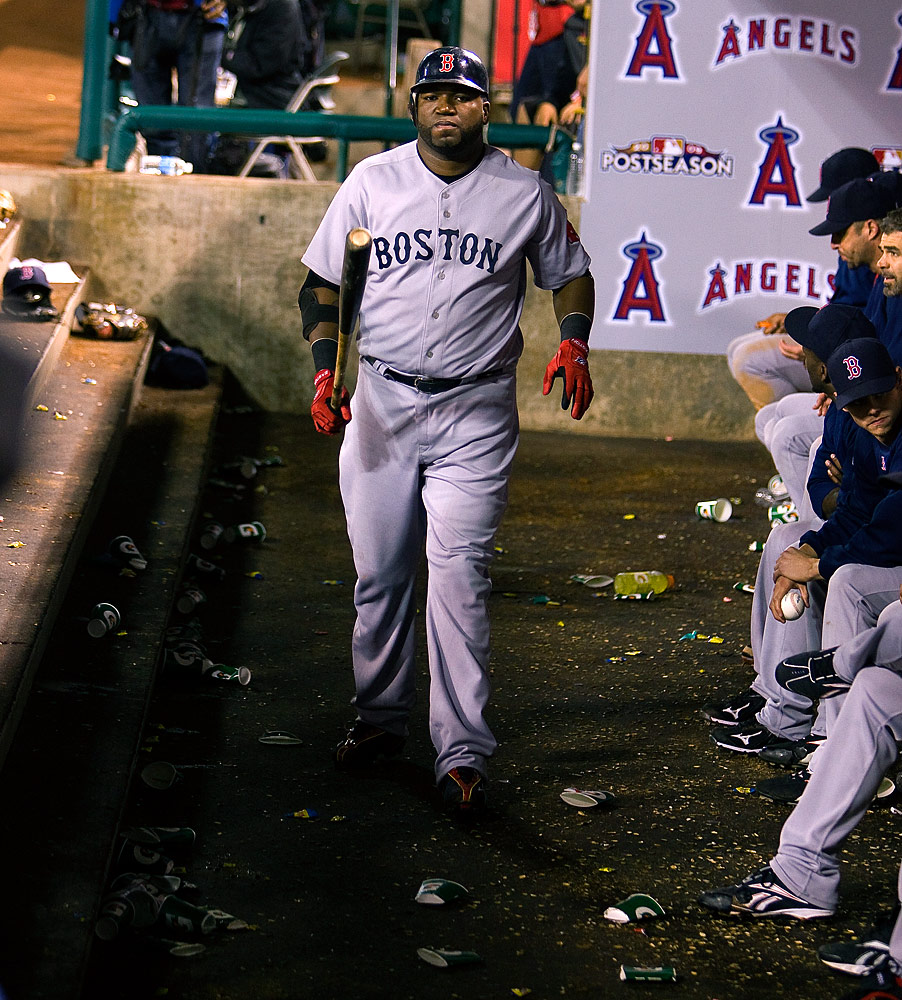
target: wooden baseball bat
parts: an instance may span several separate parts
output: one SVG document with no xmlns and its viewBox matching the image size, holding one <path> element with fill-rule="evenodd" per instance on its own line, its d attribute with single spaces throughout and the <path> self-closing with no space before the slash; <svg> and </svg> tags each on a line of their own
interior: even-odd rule
<svg viewBox="0 0 902 1000">
<path fill-rule="evenodd" d="M 372 237 L 369 231 L 363 228 L 354 228 L 347 233 L 343 262 L 339 296 L 338 345 L 333 391 L 330 402 L 331 408 L 337 412 L 340 403 L 350 342 L 356 325 L 366 283 L 367 271 L 372 245 Z"/>
</svg>

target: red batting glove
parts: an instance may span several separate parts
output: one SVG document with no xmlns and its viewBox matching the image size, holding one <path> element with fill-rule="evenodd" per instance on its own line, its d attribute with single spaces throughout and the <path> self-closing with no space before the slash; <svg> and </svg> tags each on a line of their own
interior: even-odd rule
<svg viewBox="0 0 902 1000">
<path fill-rule="evenodd" d="M 555 378 L 560 376 L 563 380 L 562 409 L 567 409 L 572 400 L 571 415 L 573 419 L 579 420 L 587 410 L 594 395 L 594 391 L 588 368 L 588 344 L 574 337 L 561 342 L 560 348 L 546 368 L 543 383 L 543 395 L 549 395 Z"/>
<path fill-rule="evenodd" d="M 341 392 L 341 398 L 338 413 L 331 408 L 330 401 L 334 386 L 334 371 L 324 368 L 317 372 L 314 378 L 314 383 L 316 390 L 311 407 L 311 413 L 316 430 L 320 433 L 330 435 L 336 434 L 351 420 L 350 399 L 347 389 L 343 386 Z"/>
</svg>

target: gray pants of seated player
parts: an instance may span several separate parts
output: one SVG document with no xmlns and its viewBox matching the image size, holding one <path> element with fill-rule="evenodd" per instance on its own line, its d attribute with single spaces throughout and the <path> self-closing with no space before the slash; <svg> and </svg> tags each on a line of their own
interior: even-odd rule
<svg viewBox="0 0 902 1000">
<path fill-rule="evenodd" d="M 815 524 L 799 522 L 775 526 L 766 542 L 759 564 L 752 604 L 751 625 L 751 639 L 756 675 L 751 688 L 768 701 L 758 714 L 757 719 L 770 730 L 793 739 L 802 739 L 810 729 L 810 702 L 781 688 L 775 681 L 776 665 L 788 656 L 821 646 L 821 616 L 827 589 L 815 583 L 809 589 L 810 606 L 800 618 L 792 622 L 780 623 L 770 613 L 769 604 L 773 591 L 773 576 L 776 560 L 786 548 L 798 545 L 801 535 Z"/>
<path fill-rule="evenodd" d="M 774 464 L 799 512 L 800 520 L 815 520 L 815 515 L 809 499 L 806 486 L 810 467 L 810 454 L 812 443 L 823 434 L 823 419 L 812 407 L 817 397 L 815 393 L 798 392 L 788 395 L 758 411 L 755 418 L 756 433 L 771 453 Z"/>
<path fill-rule="evenodd" d="M 833 662 L 839 675 L 855 681 L 846 696 L 829 738 L 813 759 L 812 776 L 803 794 L 783 827 L 778 851 L 771 863 L 779 877 L 795 892 L 816 905 L 831 909 L 837 903 L 840 874 L 838 855 L 844 841 L 859 822 L 873 798 L 886 771 L 897 759 L 897 740 L 902 739 L 902 606 L 897 602 L 885 609 L 876 626 L 842 646 Z M 902 927 L 896 926 L 891 944 L 892 956 L 902 962 Z M 883 659 L 889 666 L 872 666 Z"/>
<path fill-rule="evenodd" d="M 798 523 L 776 527 L 767 542 L 761 559 L 753 597 L 752 642 L 756 674 L 752 688 L 768 701 L 756 718 L 771 731 L 790 739 L 802 739 L 811 732 L 827 736 L 841 704 L 841 699 L 828 699 L 820 704 L 813 726 L 811 701 L 781 687 L 776 681 L 775 668 L 786 657 L 811 650 L 838 646 L 876 625 L 880 612 L 897 599 L 902 578 L 902 567 L 885 568 L 852 564 L 840 567 L 832 576 L 827 588 L 821 582 L 809 585 L 809 609 L 795 622 L 779 623 L 770 613 L 768 605 L 773 589 L 773 570 L 777 558 L 786 547 L 797 544 L 806 526 Z"/>
<path fill-rule="evenodd" d="M 739 336 L 730 341 L 726 350 L 727 361 L 732 375 L 748 396 L 756 410 L 793 392 L 810 391 L 811 385 L 805 366 L 801 362 L 784 357 L 779 349 L 780 336 L 766 335 L 757 330 Z"/>
<path fill-rule="evenodd" d="M 387 380 L 362 363 L 352 404 L 353 419 L 347 427 L 340 454 L 340 483 L 358 580 L 354 597 L 357 615 L 352 642 L 357 717 L 401 736 L 407 733 L 407 718 L 415 700 L 416 597 L 415 580 L 425 538 L 428 575 L 425 621 L 430 676 L 429 727 L 437 753 L 436 778 L 463 764 L 484 771 L 497 745 L 483 714 L 490 694 L 488 601 L 491 585 L 488 572 L 495 534 L 506 506 L 509 472 L 518 441 L 515 376 L 507 375 L 432 395 Z"/>
</svg>

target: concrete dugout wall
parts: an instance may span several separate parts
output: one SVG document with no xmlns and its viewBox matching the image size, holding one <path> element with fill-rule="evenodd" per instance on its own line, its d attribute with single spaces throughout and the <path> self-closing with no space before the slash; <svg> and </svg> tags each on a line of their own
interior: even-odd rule
<svg viewBox="0 0 902 1000">
<path fill-rule="evenodd" d="M 21 167 L 0 165 L 0 187 L 12 191 L 24 220 L 23 253 L 45 260 L 67 260 L 90 265 L 93 278 L 91 296 L 121 303 L 160 318 L 173 335 L 231 369 L 249 394 L 265 409 L 306 414 L 312 397 L 312 365 L 309 349 L 301 336 L 296 297 L 305 272 L 300 259 L 337 185 L 204 176 L 171 178 L 90 170 Z M 554 429 L 615 436 L 747 440 L 753 439 L 753 409 L 732 379 L 723 356 L 614 352 L 593 343 L 591 367 L 596 394 L 591 411 L 578 424 L 562 411 L 557 389 L 550 399 L 541 396 L 542 375 L 558 341 L 550 297 L 530 284 L 522 321 L 526 345 L 518 376 L 521 425 L 528 429 Z M 565 199 L 577 228 L 579 203 Z"/>
</svg>

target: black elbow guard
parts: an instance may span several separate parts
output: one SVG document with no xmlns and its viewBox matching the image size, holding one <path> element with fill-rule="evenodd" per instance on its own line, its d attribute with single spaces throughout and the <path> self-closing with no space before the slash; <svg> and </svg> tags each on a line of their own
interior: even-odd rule
<svg viewBox="0 0 902 1000">
<path fill-rule="evenodd" d="M 329 288 L 338 293 L 338 287 L 310 271 L 299 293 L 298 304 L 301 312 L 303 325 L 302 330 L 304 338 L 309 340 L 312 330 L 321 322 L 338 322 L 339 312 L 337 305 L 325 305 L 320 303 L 315 294 L 314 289 L 318 287 Z"/>
</svg>

